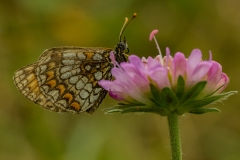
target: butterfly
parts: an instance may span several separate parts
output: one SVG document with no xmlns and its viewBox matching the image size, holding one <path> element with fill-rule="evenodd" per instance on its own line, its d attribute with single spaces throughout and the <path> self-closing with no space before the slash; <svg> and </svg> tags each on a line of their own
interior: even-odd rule
<svg viewBox="0 0 240 160">
<path fill-rule="evenodd" d="M 128 46 L 125 38 L 121 40 L 122 33 L 130 22 L 137 16 L 135 12 L 132 18 L 129 22 L 127 17 L 125 18 L 125 22 L 120 32 L 119 41 L 115 49 L 100 47 L 56 47 L 45 50 L 36 62 L 21 68 L 14 73 L 13 79 L 16 86 L 23 95 L 31 101 L 49 110 L 56 112 L 61 112 L 78 113 L 85 112 L 92 114 L 98 107 L 108 92 L 102 88 L 97 82 L 103 79 L 112 80 L 113 77 L 110 71 L 113 66 L 109 57 L 111 51 L 113 52 L 116 60 L 119 63 L 127 61 L 126 53 L 128 53 Z"/>
</svg>

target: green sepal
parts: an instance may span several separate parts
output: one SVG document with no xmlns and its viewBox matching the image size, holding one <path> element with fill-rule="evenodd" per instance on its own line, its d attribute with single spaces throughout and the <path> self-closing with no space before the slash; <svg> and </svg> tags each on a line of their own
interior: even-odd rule
<svg viewBox="0 0 240 160">
<path fill-rule="evenodd" d="M 198 109 L 194 109 L 189 112 L 189 113 L 196 114 L 202 114 L 210 112 L 221 112 L 219 109 L 215 108 L 196 108 Z"/>
<path fill-rule="evenodd" d="M 118 113 L 116 112 L 120 113 L 124 113 L 139 112 L 143 113 L 144 112 L 160 114 L 160 115 L 164 116 L 166 115 L 164 111 L 164 110 L 154 107 L 148 106 L 114 106 L 116 107 L 112 107 L 104 109 L 105 113 L 105 114 Z"/>
<path fill-rule="evenodd" d="M 167 110 L 171 112 L 174 111 L 177 106 L 178 102 L 178 99 L 173 91 L 174 90 L 169 89 L 171 88 L 165 87 L 167 88 L 163 88 L 161 93 L 160 95 L 161 105 L 165 107 Z"/>
<path fill-rule="evenodd" d="M 179 98 L 177 99 L 181 99 L 183 95 L 185 86 L 185 82 L 182 76 L 179 76 L 178 79 L 176 90 L 176 96 Z"/>
<path fill-rule="evenodd" d="M 187 103 L 190 105 L 187 105 L 187 108 L 199 108 L 206 105 L 210 104 L 216 101 L 216 102 L 219 101 L 223 100 L 232 95 L 238 92 L 234 91 L 229 91 L 231 92 L 227 92 L 218 94 L 203 98 L 203 99 Z"/>
<path fill-rule="evenodd" d="M 109 109 L 104 109 L 105 113 L 105 114 L 109 114 L 122 112 L 122 109 L 118 108 L 111 108 L 113 109 L 107 108 Z"/>
<path fill-rule="evenodd" d="M 126 104 L 124 103 L 118 103 L 118 105 L 116 106 L 103 109 L 103 112 L 104 110 L 106 114 L 118 112 L 122 112 L 121 113 L 125 110 L 128 110 L 129 108 L 144 107 L 142 106 L 146 107 L 146 106 L 145 104 L 137 103 L 139 104 L 135 103 Z"/>
<path fill-rule="evenodd" d="M 154 99 L 150 99 L 155 103 L 156 103 L 156 104 L 161 106 L 160 92 L 158 90 L 153 84 L 150 84 L 150 88 L 153 98 Z"/>
<path fill-rule="evenodd" d="M 162 114 L 161 109 L 154 107 L 147 106 L 141 107 L 143 106 L 138 107 L 140 106 L 136 106 L 134 107 L 130 107 L 121 111 L 121 113 L 129 113 L 133 112 L 148 113 L 155 113 L 160 114 L 161 112 Z"/>
<path fill-rule="evenodd" d="M 164 116 L 171 112 L 176 110 L 178 103 L 178 99 L 176 95 L 173 90 L 167 87 L 163 88 L 161 91 L 161 92 L 152 84 L 150 84 L 150 88 L 153 98 L 150 98 L 151 101 L 156 105 L 152 107 L 157 109 L 155 110 L 159 110 L 159 114 Z M 178 91 L 182 90 L 184 89 L 181 89 Z M 181 77 L 180 80 L 181 82 Z M 182 85 L 182 82 L 181 83 Z"/>
<path fill-rule="evenodd" d="M 145 104 L 139 103 L 128 103 L 130 104 L 122 103 L 118 103 L 118 106 L 122 106 L 126 107 L 133 106 L 145 106 Z"/>
<path fill-rule="evenodd" d="M 200 82 L 199 82 L 192 87 L 186 92 L 182 98 L 180 103 L 182 102 L 186 104 L 187 102 L 191 101 L 203 90 L 207 83 L 206 81 L 202 81 Z"/>
</svg>

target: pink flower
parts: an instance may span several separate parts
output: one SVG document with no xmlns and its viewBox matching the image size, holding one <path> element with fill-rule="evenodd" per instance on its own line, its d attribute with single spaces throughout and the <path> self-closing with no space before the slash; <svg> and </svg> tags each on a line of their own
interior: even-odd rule
<svg viewBox="0 0 240 160">
<path fill-rule="evenodd" d="M 104 89 L 108 90 L 111 97 L 121 102 L 117 107 L 110 108 L 108 112 L 156 112 L 162 115 L 166 115 L 170 112 L 175 112 L 179 114 L 182 114 L 186 112 L 195 113 L 204 113 L 218 110 L 214 108 L 201 108 L 204 106 L 217 100 L 221 100 L 237 92 L 231 92 L 219 94 L 225 89 L 229 82 L 228 76 L 222 72 L 222 68 L 220 64 L 212 60 L 211 52 L 209 60 L 202 60 L 202 52 L 198 49 L 194 49 L 187 59 L 183 53 L 178 52 L 172 57 L 168 48 L 166 50 L 166 56 L 162 57 L 158 44 L 156 43 L 160 54 L 154 58 L 150 57 L 141 59 L 135 55 L 131 55 L 128 57 L 129 62 L 122 62 L 119 66 L 114 58 L 114 53 L 111 53 L 111 58 L 114 66 L 111 72 L 115 79 L 114 81 L 102 80 L 98 82 Z M 157 32 L 155 29 L 150 36 L 150 41 L 153 37 L 156 40 L 154 36 Z"/>
</svg>

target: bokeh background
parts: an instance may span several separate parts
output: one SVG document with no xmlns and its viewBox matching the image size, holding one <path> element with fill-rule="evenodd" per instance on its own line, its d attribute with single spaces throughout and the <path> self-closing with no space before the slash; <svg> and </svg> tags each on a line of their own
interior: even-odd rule
<svg viewBox="0 0 240 160">
<path fill-rule="evenodd" d="M 14 72 L 19 68 L 36 61 L 42 52 L 48 48 L 62 46 L 109 47 L 114 47 L 118 41 L 118 36 L 125 17 L 131 17 L 134 12 L 139 15 L 129 26 L 124 34 L 127 38 L 131 54 L 136 54 L 140 56 L 154 56 L 158 54 L 154 43 L 148 40 L 149 34 L 153 29 L 158 29 L 157 38 L 163 53 L 168 45 L 172 54 L 181 50 L 187 57 L 193 48 L 198 48 L 202 50 L 204 59 L 208 58 L 209 49 L 213 54 L 213 59 L 221 63 L 223 67 L 223 71 L 229 75 L 231 81 L 226 90 L 240 90 L 239 80 L 240 66 L 240 0 L 217 0 L 207 1 L 197 0 L 193 1 L 187 0 L 150 0 L 146 1 L 134 0 L 74 0 L 70 1 L 64 0 L 9 0 L 0 2 L 0 159 L 9 160 L 120 160 L 166 160 L 171 159 L 167 124 L 166 117 L 150 114 L 105 115 L 102 109 L 112 106 L 117 103 L 108 96 L 93 115 L 82 114 L 78 115 L 52 113 L 38 106 L 26 99 L 15 87 L 12 79 Z M 240 160 L 240 106 L 239 95 L 234 95 L 223 103 L 213 105 L 221 110 L 221 113 L 211 113 L 200 116 L 196 115 L 186 114 L 180 118 L 182 144 L 184 160 Z"/>
</svg>

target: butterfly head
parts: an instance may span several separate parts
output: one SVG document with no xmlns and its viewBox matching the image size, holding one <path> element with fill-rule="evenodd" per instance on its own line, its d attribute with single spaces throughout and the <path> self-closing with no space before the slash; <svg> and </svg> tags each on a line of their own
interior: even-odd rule
<svg viewBox="0 0 240 160">
<path fill-rule="evenodd" d="M 117 44 L 116 48 L 116 52 L 119 53 L 128 53 L 129 52 L 128 45 L 126 39 L 126 38 L 125 36 L 123 41 L 119 40 L 121 41 Z"/>
</svg>

